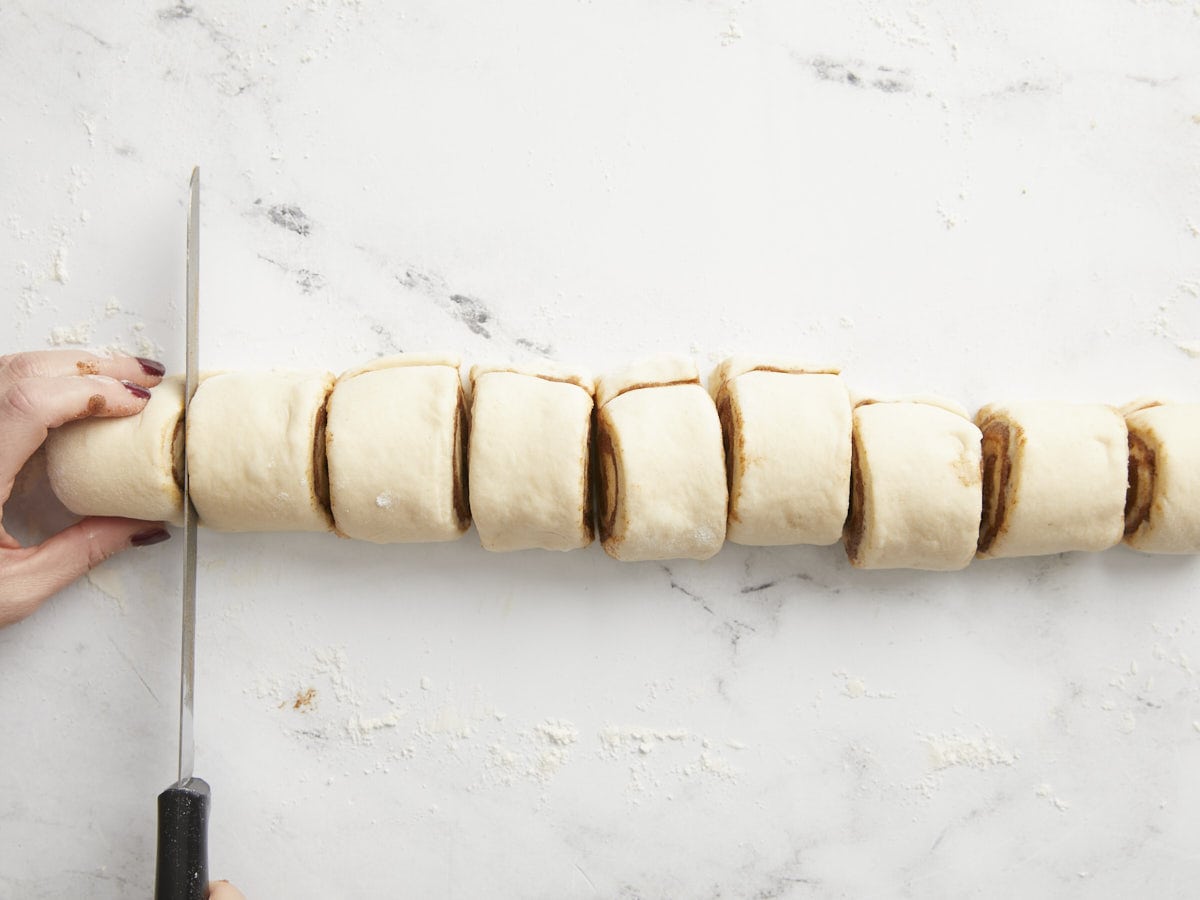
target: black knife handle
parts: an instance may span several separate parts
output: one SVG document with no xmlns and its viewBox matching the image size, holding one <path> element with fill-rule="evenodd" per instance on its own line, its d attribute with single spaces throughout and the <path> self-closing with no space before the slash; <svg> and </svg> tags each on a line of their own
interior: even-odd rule
<svg viewBox="0 0 1200 900">
<path fill-rule="evenodd" d="M 158 825 L 155 900 L 204 900 L 208 893 L 208 850 L 207 831 L 211 797 L 209 785 L 203 779 L 191 778 L 182 783 L 171 786 L 158 796 Z"/>
</svg>

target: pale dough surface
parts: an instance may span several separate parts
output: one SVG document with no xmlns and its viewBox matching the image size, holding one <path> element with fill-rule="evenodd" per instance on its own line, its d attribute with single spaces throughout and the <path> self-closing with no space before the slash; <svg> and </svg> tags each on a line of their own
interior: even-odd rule
<svg viewBox="0 0 1200 900">
<path fill-rule="evenodd" d="M 1200 404 L 1167 404 L 1138 410 L 1126 417 L 1129 431 L 1139 436 L 1155 454 L 1155 475 L 1149 516 L 1136 531 L 1124 539 L 1128 545 L 1141 551 L 1159 553 L 1200 553 Z"/>
<path fill-rule="evenodd" d="M 602 376 L 596 381 L 596 404 L 599 409 L 624 392 L 646 386 L 661 386 L 673 384 L 694 382 L 699 384 L 699 375 L 694 361 L 686 357 L 671 355 L 660 355 L 630 365 Z"/>
<path fill-rule="evenodd" d="M 116 516 L 182 524 L 182 492 L 176 479 L 180 461 L 176 455 L 182 444 L 176 440 L 183 409 L 183 379 L 178 376 L 167 378 L 151 390 L 151 398 L 139 414 L 126 417 L 85 419 L 51 430 L 46 442 L 48 474 L 53 491 L 70 511 L 81 516 Z"/>
<path fill-rule="evenodd" d="M 222 531 L 327 531 L 333 523 L 318 492 L 323 456 L 316 451 L 317 431 L 333 379 L 329 372 L 218 373 L 201 381 L 187 413 L 187 454 L 191 497 L 203 525 Z"/>
<path fill-rule="evenodd" d="M 598 493 L 604 550 L 616 559 L 629 561 L 680 558 L 708 559 L 720 550 L 725 537 L 728 499 L 721 428 L 714 401 L 700 383 L 693 363 L 659 365 L 656 370 L 669 385 L 637 387 L 616 395 L 600 409 L 598 416 L 601 489 Z M 645 384 L 646 368 L 612 379 L 609 384 Z M 687 377 L 690 366 L 691 380 L 687 383 L 675 383 Z"/>
<path fill-rule="evenodd" d="M 493 373 L 509 373 L 529 376 L 551 381 L 573 384 L 587 391 L 590 396 L 595 396 L 595 379 L 584 370 L 549 361 L 540 361 L 535 364 L 478 364 L 471 367 L 469 376 L 472 387 L 485 375 Z"/>
<path fill-rule="evenodd" d="M 730 490 L 728 540 L 747 545 L 832 544 L 839 540 L 847 513 L 851 466 L 851 410 L 847 388 L 836 374 L 807 373 L 803 368 L 761 370 L 740 366 L 727 370 L 739 373 L 721 380 L 716 399 L 725 433 Z"/>
<path fill-rule="evenodd" d="M 907 401 L 864 404 L 854 410 L 854 434 L 862 493 L 862 529 L 857 552 L 849 556 L 853 565 L 863 568 L 907 568 L 933 570 L 956 570 L 968 566 L 975 554 L 981 509 L 980 432 L 969 420 L 938 405 Z"/>
<path fill-rule="evenodd" d="M 975 418 L 982 430 L 994 419 L 1010 426 L 1009 453 L 1011 468 L 1002 528 L 988 550 L 979 555 L 989 557 L 1011 557 L 1045 555 L 1073 551 L 1100 551 L 1120 543 L 1124 530 L 1124 509 L 1128 478 L 1128 438 L 1124 419 L 1114 408 L 1106 405 L 1034 401 L 984 406 Z"/>
<path fill-rule="evenodd" d="M 563 551 L 587 546 L 593 538 L 589 498 L 589 443 L 593 406 L 589 378 L 559 369 L 527 369 L 473 368 L 473 395 L 469 452 L 469 478 L 472 515 L 483 547 L 496 552 L 537 548 Z"/>
<path fill-rule="evenodd" d="M 332 511 L 337 530 L 348 537 L 380 543 L 444 541 L 460 538 L 470 524 L 462 481 L 461 429 L 465 427 L 459 408 L 462 394 L 457 361 L 449 356 L 407 355 L 386 359 L 341 377 L 330 397 L 326 437 Z"/>
<path fill-rule="evenodd" d="M 817 374 L 838 375 L 841 371 L 838 367 L 807 363 L 793 359 L 780 357 L 760 357 L 744 354 L 729 357 L 723 360 L 710 374 L 708 382 L 710 392 L 715 396 L 724 384 L 744 374 L 754 371 L 765 371 L 795 374 Z"/>
</svg>

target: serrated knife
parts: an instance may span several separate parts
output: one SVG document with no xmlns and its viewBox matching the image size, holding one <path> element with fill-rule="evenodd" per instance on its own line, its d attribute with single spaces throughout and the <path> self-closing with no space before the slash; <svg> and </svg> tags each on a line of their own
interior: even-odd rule
<svg viewBox="0 0 1200 900">
<path fill-rule="evenodd" d="M 155 900 L 203 900 L 208 892 L 207 829 L 211 796 L 208 782 L 194 776 L 194 694 L 196 603 L 197 513 L 190 499 L 186 447 L 188 410 L 198 382 L 199 178 L 199 170 L 196 166 L 191 175 L 186 248 L 186 366 L 183 421 L 182 488 L 184 508 L 184 568 L 183 572 L 179 740 L 177 781 L 158 796 L 158 816 Z"/>
</svg>

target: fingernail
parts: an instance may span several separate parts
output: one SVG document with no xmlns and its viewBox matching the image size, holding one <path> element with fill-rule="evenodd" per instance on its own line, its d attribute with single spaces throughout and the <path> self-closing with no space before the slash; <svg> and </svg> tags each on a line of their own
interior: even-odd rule
<svg viewBox="0 0 1200 900">
<path fill-rule="evenodd" d="M 131 394 L 140 399 L 147 400 L 151 398 L 151 392 L 147 389 L 135 383 L 127 381 L 122 381 L 122 383 Z"/>
<path fill-rule="evenodd" d="M 170 538 L 170 533 L 164 528 L 159 527 L 135 534 L 131 539 L 131 545 L 139 547 L 147 546 L 163 542 Z"/>
<path fill-rule="evenodd" d="M 139 357 L 135 357 L 141 368 L 147 375 L 156 376 L 163 376 L 165 373 L 165 366 L 160 362 L 150 359 Z"/>
</svg>

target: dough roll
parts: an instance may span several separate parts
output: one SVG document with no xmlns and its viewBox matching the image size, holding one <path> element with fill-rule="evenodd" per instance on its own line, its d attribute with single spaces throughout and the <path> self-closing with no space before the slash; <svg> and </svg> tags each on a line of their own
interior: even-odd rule
<svg viewBox="0 0 1200 900">
<path fill-rule="evenodd" d="M 151 398 L 139 414 L 127 417 L 83 419 L 51 430 L 46 441 L 48 477 L 53 491 L 70 511 L 81 516 L 111 516 L 182 523 L 182 445 L 183 379 L 172 376 L 151 389 Z"/>
<path fill-rule="evenodd" d="M 884 402 L 864 401 L 853 412 L 853 456 L 849 514 L 844 529 L 845 549 L 852 565 L 862 568 L 905 568 L 935 570 L 957 570 L 968 566 L 975 554 L 981 507 L 980 431 L 962 412 L 926 401 L 905 400 Z"/>
<path fill-rule="evenodd" d="M 728 540 L 747 545 L 832 544 L 840 539 L 847 513 L 851 464 L 851 408 L 848 391 L 835 369 L 807 369 L 796 364 L 732 358 L 722 363 L 714 373 L 711 384 L 722 427 L 729 493 Z"/>
<path fill-rule="evenodd" d="M 604 550 L 614 559 L 629 561 L 680 558 L 707 559 L 718 552 L 724 540 L 728 500 L 721 429 L 714 401 L 700 383 L 696 367 L 690 360 L 667 358 L 644 363 L 599 381 L 597 388 L 598 521 Z"/>
<path fill-rule="evenodd" d="M 1200 404 L 1149 404 L 1126 411 L 1129 453 L 1128 472 L 1129 485 L 1125 508 L 1124 540 L 1129 546 L 1141 551 L 1156 553 L 1200 553 Z"/>
<path fill-rule="evenodd" d="M 187 454 L 190 494 L 202 524 L 213 529 L 236 532 L 283 531 L 325 531 L 331 528 L 325 454 L 325 407 L 334 380 L 328 372 L 217 373 L 202 380 L 189 407 L 187 421 Z"/>
<path fill-rule="evenodd" d="M 1123 536 L 1128 467 L 1128 442 L 1126 424 L 1117 410 L 1105 405 L 1030 402 L 985 406 L 975 418 L 983 434 L 984 498 L 978 550 L 980 557 L 1036 556 L 1073 551 L 1101 551 L 1118 543 Z"/>
<path fill-rule="evenodd" d="M 341 375 L 330 398 L 325 438 L 328 458 L 331 505 L 336 529 L 347 537 L 379 543 L 431 542 L 459 539 L 471 523 L 466 488 L 467 417 L 457 358 L 425 354 L 401 354 Z"/>
<path fill-rule="evenodd" d="M 472 399 L 468 462 L 471 512 L 483 547 L 494 552 L 536 548 L 564 551 L 587 546 L 593 538 L 589 448 L 594 400 L 593 380 L 580 373 L 547 367 L 537 368 L 474 367 L 471 372 Z"/>
</svg>

